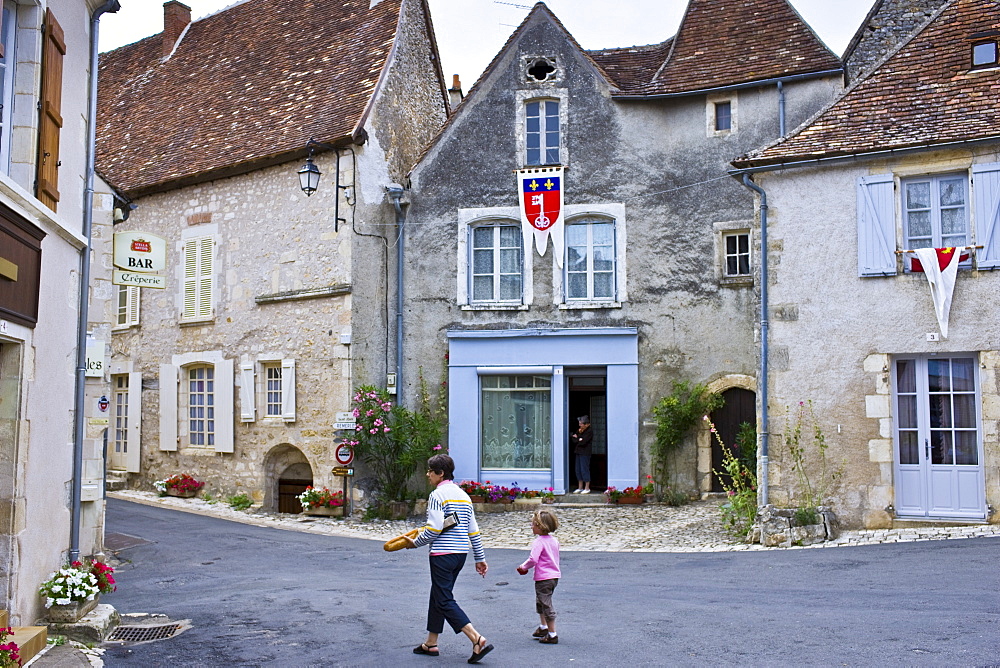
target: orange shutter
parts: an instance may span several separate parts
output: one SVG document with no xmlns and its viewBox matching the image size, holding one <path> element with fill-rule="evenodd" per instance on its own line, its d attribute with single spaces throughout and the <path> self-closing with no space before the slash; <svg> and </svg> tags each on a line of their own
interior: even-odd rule
<svg viewBox="0 0 1000 668">
<path fill-rule="evenodd" d="M 54 17 L 50 8 L 46 12 L 42 64 L 41 109 L 39 135 L 39 154 L 38 158 L 36 196 L 45 205 L 55 211 L 59 197 L 58 187 L 59 145 L 60 130 L 63 124 L 61 113 L 63 58 L 66 53 L 66 49 L 63 31 Z"/>
</svg>

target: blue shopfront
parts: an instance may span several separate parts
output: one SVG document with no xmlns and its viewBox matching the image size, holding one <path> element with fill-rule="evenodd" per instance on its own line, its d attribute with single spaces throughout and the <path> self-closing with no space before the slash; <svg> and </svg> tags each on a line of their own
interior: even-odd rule
<svg viewBox="0 0 1000 668">
<path fill-rule="evenodd" d="M 593 477 L 595 490 L 609 484 L 620 488 L 637 484 L 639 475 L 638 420 L 638 368 L 637 329 L 625 328 L 586 328 L 449 331 L 449 450 L 456 462 L 456 478 L 539 489 L 553 487 L 558 495 L 575 486 L 568 437 L 579 415 L 590 415 L 594 431 Z"/>
</svg>

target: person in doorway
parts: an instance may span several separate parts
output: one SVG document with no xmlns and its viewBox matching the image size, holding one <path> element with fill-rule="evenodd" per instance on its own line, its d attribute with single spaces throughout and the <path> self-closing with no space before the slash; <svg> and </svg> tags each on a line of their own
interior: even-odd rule
<svg viewBox="0 0 1000 668">
<path fill-rule="evenodd" d="M 428 459 L 426 476 L 433 489 L 428 499 L 426 524 L 409 547 L 430 546 L 431 589 L 427 620 L 427 636 L 425 642 L 413 649 L 413 653 L 439 657 L 438 639 L 446 620 L 455 633 L 464 633 L 472 643 L 472 654 L 467 663 L 477 663 L 495 648 L 474 627 L 466 614 L 454 599 L 453 588 L 459 574 L 464 566 L 470 547 L 473 553 L 476 571 L 484 578 L 488 569 L 479 529 L 472 503 L 468 496 L 454 481 L 454 461 L 449 455 L 439 454 Z"/>
<path fill-rule="evenodd" d="M 556 514 L 547 508 L 536 511 L 532 520 L 532 530 L 536 537 L 532 544 L 529 558 L 515 569 L 522 575 L 526 575 L 531 568 L 535 569 L 534 578 L 536 597 L 536 611 L 539 615 L 540 623 L 532 635 L 543 644 L 559 644 L 555 621 L 556 613 L 552 603 L 552 596 L 561 575 L 559 567 L 559 542 L 552 534 L 559 526 Z"/>
<path fill-rule="evenodd" d="M 570 441 L 575 457 L 575 466 L 578 485 L 574 492 L 580 494 L 589 494 L 591 477 L 590 472 L 590 462 L 592 451 L 593 432 L 591 428 L 589 416 L 585 415 L 578 418 L 578 430 L 570 434 Z"/>
</svg>

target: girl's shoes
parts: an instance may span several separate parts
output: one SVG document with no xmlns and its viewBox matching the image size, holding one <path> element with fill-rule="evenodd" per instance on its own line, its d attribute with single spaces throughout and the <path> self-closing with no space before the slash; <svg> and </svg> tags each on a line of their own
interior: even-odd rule
<svg viewBox="0 0 1000 668">
<path fill-rule="evenodd" d="M 547 628 L 545 629 L 538 627 L 532 634 L 532 638 L 541 638 L 546 637 L 548 633 Z"/>
<path fill-rule="evenodd" d="M 431 656 L 434 657 L 439 657 L 439 652 L 438 645 L 427 645 L 426 643 L 422 643 L 413 649 L 414 654 Z"/>
<path fill-rule="evenodd" d="M 539 639 L 539 644 L 558 644 L 558 635 L 551 636 L 546 633 L 545 637 Z"/>
</svg>

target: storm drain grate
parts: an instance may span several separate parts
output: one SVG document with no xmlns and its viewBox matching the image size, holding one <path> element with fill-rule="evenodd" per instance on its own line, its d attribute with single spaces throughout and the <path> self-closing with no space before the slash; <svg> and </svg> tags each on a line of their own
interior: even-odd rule
<svg viewBox="0 0 1000 668">
<path fill-rule="evenodd" d="M 172 623 L 164 625 L 122 626 L 118 626 L 107 639 L 109 641 L 132 642 L 145 642 L 165 639 L 173 637 L 183 626 L 180 624 Z"/>
</svg>

